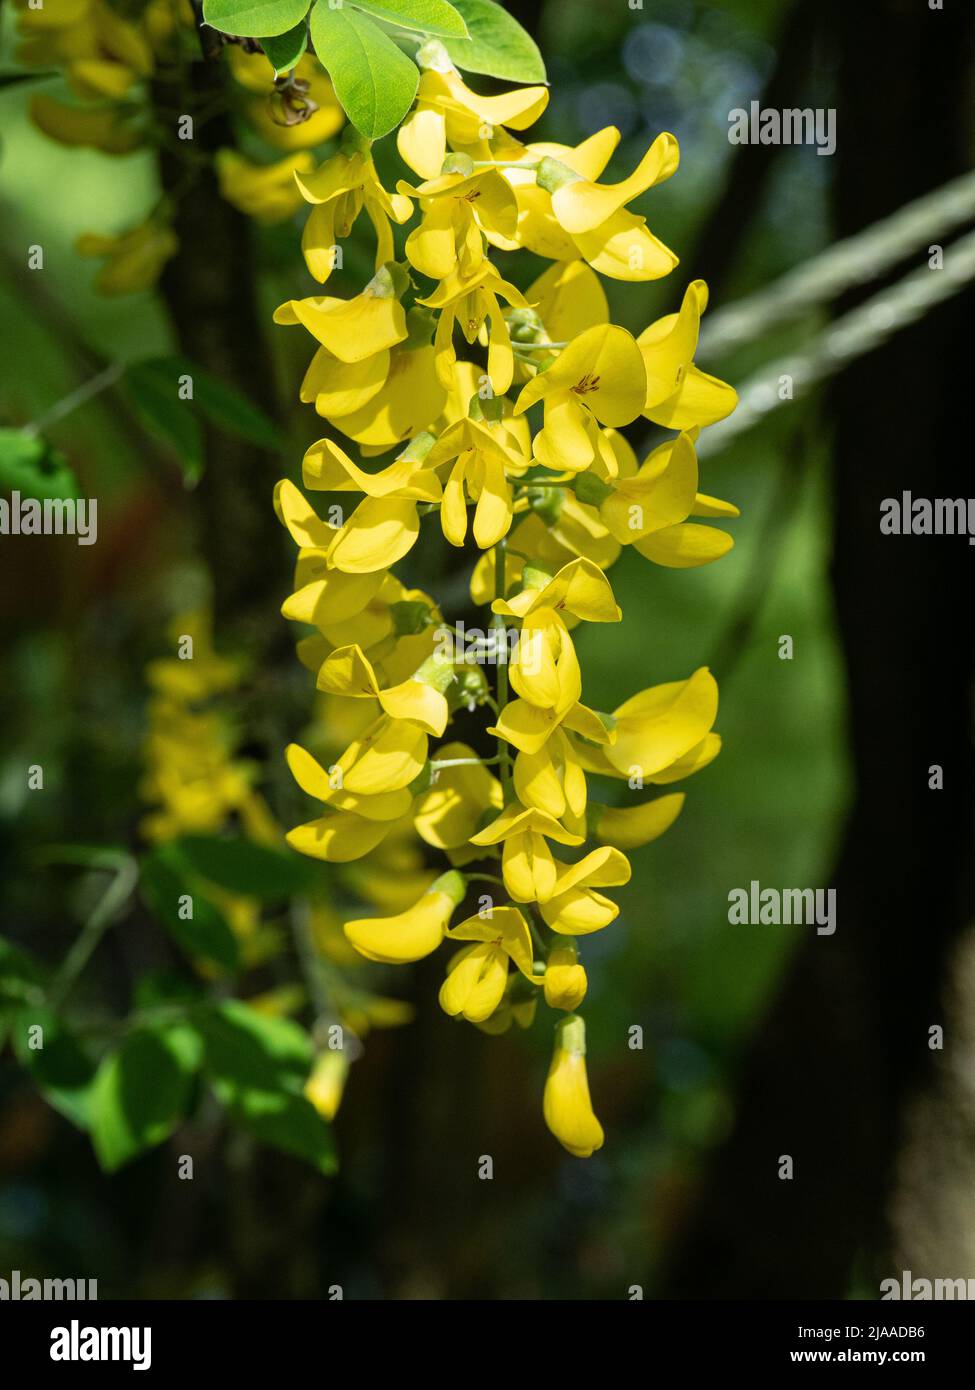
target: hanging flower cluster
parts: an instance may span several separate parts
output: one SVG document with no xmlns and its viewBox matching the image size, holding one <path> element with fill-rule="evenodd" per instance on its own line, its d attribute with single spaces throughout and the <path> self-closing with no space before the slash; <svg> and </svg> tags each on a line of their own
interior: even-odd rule
<svg viewBox="0 0 975 1390">
<path fill-rule="evenodd" d="M 302 241 L 307 267 L 320 284 L 328 282 L 340 243 L 364 211 L 377 242 L 374 278 L 351 300 L 325 294 L 284 303 L 275 321 L 303 327 L 318 343 L 300 393 L 344 440 L 320 439 L 304 455 L 304 488 L 355 499 L 321 517 L 296 485 L 280 482 L 274 505 L 299 548 L 294 591 L 282 607 L 285 616 L 315 629 L 298 647 L 320 690 L 368 711 L 357 735 L 328 767 L 296 744 L 286 750 L 291 772 L 319 812 L 287 837 L 304 854 L 339 863 L 370 857 L 389 836 L 413 836 L 446 860 L 445 870 L 405 912 L 346 921 L 344 934 L 362 956 L 386 964 L 413 962 L 449 945 L 439 1002 L 446 1013 L 493 1033 L 530 1024 L 540 1000 L 560 1015 L 544 1098 L 544 1120 L 569 1152 L 587 1157 L 604 1142 L 588 1091 L 582 1005 L 588 985 L 578 940 L 610 926 L 620 909 L 606 892 L 631 878 L 625 852 L 662 835 L 682 810 L 682 792 L 603 805 L 590 796 L 590 777 L 614 779 L 629 790 L 669 786 L 705 767 L 718 753 L 716 682 L 707 669 L 633 694 L 609 714 L 587 706 L 573 633 L 581 623 L 616 623 L 622 617 L 606 573 L 627 544 L 656 564 L 679 569 L 715 561 L 733 544 L 728 533 L 698 520 L 735 517 L 737 508 L 699 491 L 697 432 L 733 411 L 736 393 L 694 363 L 707 286 L 692 281 L 679 308 L 635 336 L 611 322 L 599 275 L 637 283 L 667 275 L 677 259 L 628 205 L 678 168 L 677 140 L 664 133 L 622 182 L 602 181 L 619 132 L 605 129 L 576 147 L 520 142 L 548 101 L 543 86 L 479 97 L 435 47 L 413 109 L 398 131 L 398 149 L 417 179 L 383 188 L 368 143 L 349 126 L 338 153 L 296 183 L 311 209 Z M 472 644 L 450 624 L 432 596 L 406 587 L 392 570 L 438 526 L 450 546 L 476 546 L 470 596 L 490 612 Z M 524 294 L 505 276 L 503 259 L 525 248 L 554 262 Z M 641 416 L 675 433 L 641 463 L 619 431 Z M 479 750 L 448 731 L 457 712 L 482 710 L 485 726 Z M 413 219 L 402 263 L 394 259 L 393 226 Z"/>
<path fill-rule="evenodd" d="M 222 836 L 235 827 L 244 843 L 276 850 L 284 846 L 284 833 L 257 787 L 262 771 L 259 764 L 239 755 L 239 732 L 227 702 L 238 693 L 244 671 L 242 662 L 214 651 L 210 610 L 198 609 L 178 615 L 169 626 L 173 654 L 150 661 L 145 674 L 150 689 L 140 794 L 148 809 L 139 826 L 143 839 L 163 852 L 162 864 L 180 871 L 181 887 L 192 888 L 199 910 L 216 910 L 235 938 L 240 964 L 250 970 L 280 957 L 288 936 L 258 897 L 210 881 L 205 874 L 192 874 L 177 855 L 184 836 Z M 248 1006 L 267 1016 L 288 1017 L 303 1006 L 310 992 L 316 1013 L 313 1060 L 303 1092 L 327 1121 L 337 1114 L 350 1068 L 371 1030 L 400 1026 L 413 1018 L 411 1005 L 366 990 L 355 977 L 362 960 L 346 939 L 334 901 L 336 889 L 386 912 L 407 906 L 436 876 L 423 863 L 418 840 L 392 834 L 373 857 L 368 876 L 356 874 L 357 864 L 343 866 L 340 884 L 312 883 L 288 905 L 288 915 L 303 917 L 314 952 L 314 966 L 305 985 L 284 984 L 248 998 Z M 307 739 L 325 752 L 342 720 L 322 711 L 309 725 Z M 189 928 L 181 940 L 202 975 L 214 974 L 214 958 Z M 328 1044 L 336 1026 L 344 1041 L 339 1049 Z M 166 857 L 167 848 L 178 851 L 175 861 Z"/>
</svg>

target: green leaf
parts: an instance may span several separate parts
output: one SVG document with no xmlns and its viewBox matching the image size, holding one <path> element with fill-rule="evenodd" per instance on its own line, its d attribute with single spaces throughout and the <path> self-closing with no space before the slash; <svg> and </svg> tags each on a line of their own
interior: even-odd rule
<svg viewBox="0 0 975 1390">
<path fill-rule="evenodd" d="M 202 1060 L 203 1044 L 199 1034 L 185 1022 L 175 1022 L 147 1027 L 131 1034 L 121 1045 L 102 1060 L 93 1083 L 90 1096 L 90 1133 L 98 1161 L 105 1172 L 114 1172 L 138 1154 L 164 1141 L 186 1115 L 192 1103 L 194 1077 Z"/>
<path fill-rule="evenodd" d="M 367 138 L 378 139 L 397 126 L 407 113 L 415 97 L 419 79 L 418 69 L 385 33 L 363 14 L 347 8 L 332 10 L 326 2 L 316 4 L 311 16 L 311 32 L 317 55 L 331 77 L 336 94 L 353 125 Z"/>
<path fill-rule="evenodd" d="M 279 36 L 292 29 L 303 19 L 311 4 L 311 0 L 204 0 L 204 22 L 228 34 L 247 37 Z"/>
<path fill-rule="evenodd" d="M 437 37 L 467 37 L 468 32 L 465 22 L 454 5 L 446 0 L 348 0 L 354 7 L 398 27 Z"/>
<path fill-rule="evenodd" d="M 492 0 L 452 0 L 468 26 L 469 39 L 445 39 L 445 45 L 450 57 L 460 69 L 525 84 L 546 82 L 546 70 L 540 51 L 532 38 L 510 14 Z"/>
<path fill-rule="evenodd" d="M 174 355 L 141 360 L 129 366 L 123 379 L 137 408 L 148 424 L 164 433 L 184 459 L 184 471 L 193 482 L 199 477 L 203 463 L 203 448 L 198 414 L 202 413 L 211 423 L 265 449 L 277 452 L 283 447 L 283 437 L 274 422 L 260 409 L 234 390 L 187 358 Z M 193 395 L 187 399 L 180 398 L 180 389 L 190 389 Z"/>
<path fill-rule="evenodd" d="M 167 846 L 170 852 L 186 869 L 227 890 L 268 901 L 284 898 L 307 890 L 315 878 L 314 868 L 307 860 L 297 855 L 262 846 L 247 840 L 198 835 L 183 837 Z"/>
<path fill-rule="evenodd" d="M 2 90 L 25 83 L 46 81 L 61 75 L 57 70 L 52 69 L 48 71 L 12 73 L 0 74 L 0 90 Z"/>
<path fill-rule="evenodd" d="M 51 448 L 47 441 L 18 429 L 0 428 L 0 492 L 18 490 L 24 496 L 39 499 L 78 499 L 79 488 L 74 474 L 61 454 Z"/>
<path fill-rule="evenodd" d="M 175 450 L 187 482 L 196 482 L 201 475 L 204 461 L 202 431 L 190 403 L 180 400 L 177 394 L 176 378 L 160 366 L 160 359 L 153 359 L 129 365 L 122 379 L 123 387 L 137 413 L 150 433 L 158 432 Z"/>
<path fill-rule="evenodd" d="M 197 1014 L 206 1049 L 205 1068 L 216 1094 L 233 1118 L 263 1141 L 306 1160 L 324 1174 L 335 1172 L 337 1164 L 329 1126 L 301 1093 L 313 1060 L 313 1045 L 304 1030 L 289 1020 L 264 1016 L 242 1002 L 231 1000 Z"/>
<path fill-rule="evenodd" d="M 90 1088 L 94 1072 L 94 1064 L 77 1040 L 64 1027 L 58 1018 L 47 1008 L 26 1007 L 17 1011 L 13 1019 L 12 1040 L 18 1060 L 28 1070 L 44 1097 L 53 1107 L 82 1130 L 88 1128 Z"/>
<path fill-rule="evenodd" d="M 262 46 L 266 55 L 273 66 L 276 76 L 286 73 L 296 65 L 307 50 L 308 40 L 308 28 L 303 18 L 300 23 L 286 33 L 276 37 L 267 37 L 262 39 Z"/>
<path fill-rule="evenodd" d="M 237 939 L 222 913 L 195 887 L 189 887 L 181 871 L 182 866 L 173 856 L 169 846 L 161 846 L 148 855 L 141 864 L 140 887 L 145 901 L 180 947 L 192 958 L 206 958 L 231 971 L 236 968 L 238 957 Z M 192 900 L 192 918 L 187 920 L 181 913 L 180 901 L 188 895 Z"/>
<path fill-rule="evenodd" d="M 0 938 L 0 1000 L 24 1003 L 37 991 L 42 978 L 40 968 L 29 955 L 4 938 Z"/>
</svg>

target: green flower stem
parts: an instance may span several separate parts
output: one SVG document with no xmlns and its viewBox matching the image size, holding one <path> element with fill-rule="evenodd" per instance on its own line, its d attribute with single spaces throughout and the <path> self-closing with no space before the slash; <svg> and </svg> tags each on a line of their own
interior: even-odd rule
<svg viewBox="0 0 975 1390">
<path fill-rule="evenodd" d="M 506 741 L 499 737 L 497 742 L 501 779 L 505 806 L 515 799 L 513 783 L 511 756 Z M 495 562 L 495 597 L 502 599 L 506 596 L 506 549 L 503 537 L 494 548 Z M 499 707 L 502 711 L 508 702 L 508 674 L 506 660 L 497 664 L 497 698 Z M 499 634 L 503 634 L 505 623 L 504 615 L 492 613 L 491 626 L 499 630 Z"/>
<path fill-rule="evenodd" d="M 431 767 L 437 770 L 453 767 L 466 766 L 491 766 L 497 764 L 500 760 L 500 756 L 486 759 L 476 758 L 437 759 L 431 760 Z"/>
<path fill-rule="evenodd" d="M 531 171 L 537 171 L 542 161 L 523 162 L 480 160 L 472 161 L 474 169 L 481 168 L 502 168 L 517 169 Z"/>
<path fill-rule="evenodd" d="M 121 914 L 136 888 L 139 877 L 138 865 L 132 856 L 123 852 L 90 850 L 67 846 L 53 847 L 42 855 L 43 862 L 57 862 L 113 871 L 113 876 L 106 890 L 95 906 L 61 965 L 48 992 L 48 1003 L 53 1010 L 59 1007 L 85 968 L 107 929 Z"/>
<path fill-rule="evenodd" d="M 32 422 L 23 427 L 22 432 L 33 438 L 53 424 L 87 403 L 102 392 L 116 384 L 125 369 L 123 363 L 112 363 L 94 377 L 60 399 L 45 413 Z"/>
</svg>

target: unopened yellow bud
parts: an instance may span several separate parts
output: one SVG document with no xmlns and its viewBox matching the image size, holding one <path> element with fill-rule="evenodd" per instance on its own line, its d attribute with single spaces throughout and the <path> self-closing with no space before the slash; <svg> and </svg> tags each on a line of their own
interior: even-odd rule
<svg viewBox="0 0 975 1390">
<path fill-rule="evenodd" d="M 580 1005 L 586 994 L 588 981 L 584 967 L 578 963 L 578 953 L 574 944 L 570 941 L 553 948 L 549 955 L 544 978 L 544 993 L 546 1001 L 551 1008 L 560 1009 L 570 1012 Z"/>
</svg>

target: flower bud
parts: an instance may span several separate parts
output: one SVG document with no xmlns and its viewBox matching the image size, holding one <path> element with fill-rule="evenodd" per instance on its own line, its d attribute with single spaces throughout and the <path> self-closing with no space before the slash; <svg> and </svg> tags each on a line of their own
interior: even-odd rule
<svg viewBox="0 0 975 1390">
<path fill-rule="evenodd" d="M 574 942 L 569 938 L 553 948 L 549 955 L 544 978 L 544 993 L 546 1001 L 551 1008 L 571 1012 L 582 1002 L 587 991 L 587 977 L 584 967 L 578 963 L 578 954 Z"/>
<path fill-rule="evenodd" d="M 579 1015 L 570 1015 L 557 1024 L 555 1047 L 544 1091 L 543 1112 L 546 1125 L 567 1151 L 578 1157 L 588 1157 L 604 1143 L 604 1132 L 593 1112 L 589 1091 L 585 1057 L 585 1024 Z"/>
</svg>

